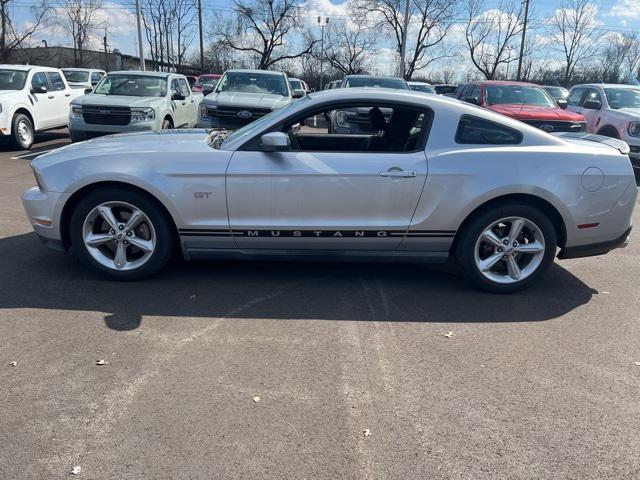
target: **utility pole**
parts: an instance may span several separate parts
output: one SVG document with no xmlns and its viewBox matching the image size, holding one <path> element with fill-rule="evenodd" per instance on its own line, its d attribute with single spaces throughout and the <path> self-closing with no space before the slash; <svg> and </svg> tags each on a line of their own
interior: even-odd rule
<svg viewBox="0 0 640 480">
<path fill-rule="evenodd" d="M 200 67 L 201 73 L 205 73 L 204 70 L 204 49 L 203 32 L 202 11 L 202 7 L 201 0 L 198 0 L 198 11 L 199 33 L 200 59 Z"/>
<path fill-rule="evenodd" d="M 136 9 L 137 27 L 138 45 L 140 64 L 140 69 L 145 72 L 145 65 L 144 52 L 142 38 L 141 18 L 140 5 L 140 0 L 136 0 Z"/>
<path fill-rule="evenodd" d="M 109 71 L 110 70 L 109 65 L 108 51 L 107 34 L 107 27 L 105 27 L 105 34 L 103 38 L 104 49 L 105 57 L 105 71 Z"/>
<path fill-rule="evenodd" d="M 525 0 L 525 12 L 523 28 L 521 41 L 519 58 L 518 65 L 517 76 L 516 80 L 521 81 L 522 65 L 524 53 L 525 41 L 526 31 L 528 20 L 529 4 L 529 0 Z"/>
<path fill-rule="evenodd" d="M 405 76 L 405 69 L 406 67 L 405 62 L 406 50 L 407 38 L 409 22 L 409 4 L 410 0 L 405 0 L 405 8 L 403 26 L 403 32 L 402 39 L 400 56 L 399 77 L 404 78 Z"/>
<path fill-rule="evenodd" d="M 324 89 L 323 88 L 323 73 L 324 51 L 324 31 L 325 27 L 329 25 L 329 17 L 326 17 L 323 25 L 322 19 L 319 15 L 316 20 L 321 29 L 321 45 L 320 68 L 320 90 Z"/>
</svg>

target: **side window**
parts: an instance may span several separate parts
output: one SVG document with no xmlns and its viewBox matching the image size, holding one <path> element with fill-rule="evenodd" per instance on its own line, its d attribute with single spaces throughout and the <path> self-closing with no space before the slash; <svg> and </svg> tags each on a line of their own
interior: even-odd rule
<svg viewBox="0 0 640 480">
<path fill-rule="evenodd" d="M 430 111 L 398 106 L 391 107 L 370 105 L 356 105 L 317 111 L 302 118 L 298 118 L 283 126 L 282 130 L 289 135 L 292 149 L 300 151 L 328 151 L 373 152 L 409 152 L 423 149 L 425 144 L 431 117 Z"/>
<path fill-rule="evenodd" d="M 49 78 L 50 84 L 50 90 L 55 91 L 65 90 L 65 85 L 61 75 L 59 73 L 55 72 L 48 72 L 47 74 Z"/>
<path fill-rule="evenodd" d="M 93 83 L 97 83 L 102 78 L 103 74 L 99 72 L 92 72 L 91 77 L 91 82 Z"/>
<path fill-rule="evenodd" d="M 478 98 L 476 99 L 480 100 L 481 94 L 480 86 L 475 84 L 471 86 L 470 91 L 468 95 L 469 96 L 473 98 Z"/>
<path fill-rule="evenodd" d="M 36 89 L 40 87 L 44 87 L 48 89 L 49 87 L 48 83 L 47 78 L 44 72 L 38 72 L 33 75 L 31 83 L 32 88 Z"/>
<path fill-rule="evenodd" d="M 492 121 L 469 115 L 463 115 L 460 119 L 456 133 L 455 138 L 456 143 L 463 144 L 517 144 L 521 143 L 523 137 L 521 132 Z"/>
<path fill-rule="evenodd" d="M 572 89 L 567 99 L 569 105 L 578 106 L 582 105 L 581 104 L 582 97 L 586 89 L 586 88 L 582 87 L 578 87 Z"/>
<path fill-rule="evenodd" d="M 187 97 L 189 96 L 191 92 L 189 86 L 185 78 L 180 78 L 178 81 L 179 86 L 180 90 L 179 90 L 182 94 L 183 96 Z"/>
<path fill-rule="evenodd" d="M 470 90 L 471 86 L 472 85 L 468 84 L 464 86 L 463 86 L 460 92 L 459 93 L 458 97 L 461 99 L 467 98 Z"/>
</svg>

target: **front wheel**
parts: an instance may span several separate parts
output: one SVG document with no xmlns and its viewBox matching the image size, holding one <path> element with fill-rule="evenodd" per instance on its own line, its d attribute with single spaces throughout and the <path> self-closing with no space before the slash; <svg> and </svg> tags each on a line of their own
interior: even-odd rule
<svg viewBox="0 0 640 480">
<path fill-rule="evenodd" d="M 141 193 L 119 189 L 103 189 L 92 193 L 81 200 L 72 215 L 70 229 L 73 253 L 86 265 L 111 279 L 118 280 L 136 280 L 152 275 L 162 268 L 169 259 L 173 249 L 174 237 L 170 222 L 165 213 L 153 199 Z"/>
<path fill-rule="evenodd" d="M 26 150 L 30 149 L 34 141 L 35 134 L 33 124 L 29 118 L 23 114 L 19 113 L 14 116 L 12 124 L 13 142 L 18 149 Z"/>
<path fill-rule="evenodd" d="M 164 119 L 162 125 L 162 129 L 164 130 L 173 129 L 173 125 L 170 119 Z"/>
<path fill-rule="evenodd" d="M 458 246 L 458 256 L 467 279 L 478 288 L 495 293 L 511 293 L 522 290 L 532 285 L 553 261 L 556 252 L 557 238 L 554 227 L 546 215 L 535 208 L 525 205 L 499 206 L 477 215 L 465 228 Z"/>
</svg>

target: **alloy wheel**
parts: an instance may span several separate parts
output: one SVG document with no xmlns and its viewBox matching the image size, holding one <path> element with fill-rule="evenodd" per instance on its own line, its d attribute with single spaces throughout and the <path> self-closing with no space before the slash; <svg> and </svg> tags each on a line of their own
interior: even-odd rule
<svg viewBox="0 0 640 480">
<path fill-rule="evenodd" d="M 85 247 L 91 256 L 102 265 L 110 269 L 119 271 L 134 270 L 145 264 L 152 256 L 156 248 L 156 233 L 153 225 L 149 218 L 143 211 L 128 203 L 116 201 L 102 203 L 92 209 L 83 222 L 82 235 Z"/>
<path fill-rule="evenodd" d="M 475 245 L 474 256 L 477 269 L 485 277 L 494 282 L 504 284 L 510 284 L 524 280 L 533 274 L 542 263 L 545 252 L 545 243 L 543 233 L 536 224 L 530 220 L 522 217 L 513 216 L 500 219 L 492 223 L 483 229 Z"/>
</svg>

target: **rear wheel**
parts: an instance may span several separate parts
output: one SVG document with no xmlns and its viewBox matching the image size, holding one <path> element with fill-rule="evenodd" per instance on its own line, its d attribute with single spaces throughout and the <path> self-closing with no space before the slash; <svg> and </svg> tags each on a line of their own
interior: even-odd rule
<svg viewBox="0 0 640 480">
<path fill-rule="evenodd" d="M 117 280 L 136 280 L 152 275 L 162 268 L 169 259 L 173 248 L 174 238 L 172 229 L 167 216 L 154 200 L 141 193 L 119 189 L 103 189 L 92 193 L 81 200 L 72 215 L 70 229 L 73 253 L 85 264 L 109 278 Z"/>
<path fill-rule="evenodd" d="M 165 130 L 169 129 L 173 129 L 173 124 L 172 122 L 169 118 L 165 118 L 163 121 L 162 125 L 162 129 Z"/>
<path fill-rule="evenodd" d="M 13 144 L 20 149 L 26 150 L 30 149 L 34 141 L 34 136 L 35 134 L 33 125 L 30 119 L 25 114 L 17 113 L 13 119 L 12 126 Z"/>
<path fill-rule="evenodd" d="M 534 208 L 526 205 L 499 206 L 477 215 L 465 228 L 458 246 L 458 256 L 467 279 L 478 288 L 495 293 L 512 293 L 529 287 L 551 264 L 556 253 L 557 239 L 554 226 L 545 214 Z"/>
</svg>

